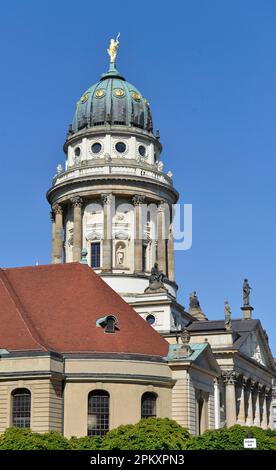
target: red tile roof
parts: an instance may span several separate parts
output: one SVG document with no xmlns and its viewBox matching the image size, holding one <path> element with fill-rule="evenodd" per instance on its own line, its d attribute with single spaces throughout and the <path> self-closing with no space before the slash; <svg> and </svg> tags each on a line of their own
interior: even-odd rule
<svg viewBox="0 0 276 470">
<path fill-rule="evenodd" d="M 12 351 L 30 350 L 66 352 L 87 352 L 141 354 L 153 356 L 167 356 L 168 343 L 149 325 L 114 291 L 88 266 L 77 263 L 60 264 L 20 268 L 0 269 L 0 348 Z M 96 321 L 109 314 L 116 316 L 120 329 L 114 334 L 107 334 L 102 327 L 96 326 Z"/>
</svg>

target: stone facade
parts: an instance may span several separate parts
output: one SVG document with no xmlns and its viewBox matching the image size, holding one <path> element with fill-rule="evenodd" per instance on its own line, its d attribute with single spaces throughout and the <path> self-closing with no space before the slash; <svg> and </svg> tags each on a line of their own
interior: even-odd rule
<svg viewBox="0 0 276 470">
<path fill-rule="evenodd" d="M 72 304 L 66 304 L 68 297 L 67 284 L 50 311 L 43 311 L 45 324 L 32 329 L 36 347 L 23 346 L 19 348 L 10 341 L 7 348 L 0 351 L 0 433 L 14 423 L 14 390 L 25 390 L 30 398 L 30 427 L 37 432 L 56 430 L 67 436 L 86 436 L 93 416 L 89 416 L 89 395 L 96 391 L 108 401 L 107 430 L 126 424 L 136 423 L 143 416 L 142 399 L 148 393 L 154 402 L 151 416 L 172 418 L 195 435 L 211 429 L 238 424 L 259 426 L 265 429 L 273 426 L 272 391 L 275 369 L 265 332 L 258 320 L 252 320 L 252 306 L 243 307 L 243 320 L 209 322 L 194 292 L 190 298 L 190 307 L 187 312 L 178 301 L 174 270 L 173 206 L 178 200 L 178 193 L 174 187 L 171 172 L 165 173 L 163 163 L 160 159 L 162 150 L 159 133 L 153 134 L 149 103 L 121 77 L 113 64 L 108 73 L 82 96 L 64 146 L 66 157 L 64 169 L 59 165 L 47 195 L 51 208 L 52 232 L 51 276 L 73 263 L 73 286 L 70 292 L 72 303 L 78 295 L 72 319 Z M 141 351 L 137 335 L 143 328 L 157 345 L 158 353 Z M 73 324 L 76 317 L 84 325 L 77 338 L 77 331 L 69 332 L 62 346 L 58 343 L 69 323 L 68 318 Z M 105 332 L 99 329 L 113 318 L 114 332 L 125 341 L 108 342 Z M 8 312 L 16 290 L 0 270 L 0 275 L 10 294 L 11 300 L 2 293 Z M 48 333 L 48 317 L 58 328 L 57 349 L 52 348 L 53 332 Z M 96 287 L 92 298 L 88 295 L 93 286 L 86 280 L 93 271 L 90 266 L 106 283 L 93 274 Z M 88 310 L 98 293 L 102 293 L 90 313 L 98 316 L 86 324 Z M 111 96 L 104 84 L 105 79 L 120 85 Z M 113 301 L 103 315 L 102 306 L 106 298 L 114 295 Z M 118 317 L 125 312 L 125 325 L 113 316 L 113 305 L 116 305 Z M 65 304 L 61 324 L 57 306 Z M 113 103 L 113 120 L 106 107 L 109 102 Z M 41 340 L 44 330 L 50 342 L 45 346 Z M 151 347 L 151 339 L 147 336 L 143 348 Z M 102 334 L 96 346 L 94 341 L 100 330 Z M 137 349 L 128 354 L 132 341 Z M 119 118 L 120 114 L 127 116 L 128 124 Z M 56 283 L 49 281 L 51 295 Z M 129 100 L 119 101 L 127 93 Z M 24 318 L 23 304 L 18 306 Z M 33 296 L 38 296 L 37 287 L 33 291 Z M 33 327 L 34 321 L 30 326 L 27 337 Z M 119 343 L 121 350 L 114 352 Z M 108 284 L 118 295 L 108 289 Z M 126 108 L 121 112 L 122 102 Z M 144 320 L 156 330 L 151 329 Z"/>
</svg>

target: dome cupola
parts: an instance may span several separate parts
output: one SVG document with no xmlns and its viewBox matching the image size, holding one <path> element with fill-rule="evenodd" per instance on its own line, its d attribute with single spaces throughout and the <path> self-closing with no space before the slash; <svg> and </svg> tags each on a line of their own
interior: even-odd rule
<svg viewBox="0 0 276 470">
<path fill-rule="evenodd" d="M 140 128 L 150 133 L 153 133 L 153 127 L 151 113 L 148 101 L 143 95 L 118 72 L 115 63 L 116 54 L 112 56 L 108 50 L 111 59 L 109 69 L 107 73 L 103 74 L 100 80 L 85 91 L 77 104 L 74 118 L 69 130 L 69 134 L 74 134 L 82 129 L 105 125 L 117 125 Z"/>
</svg>

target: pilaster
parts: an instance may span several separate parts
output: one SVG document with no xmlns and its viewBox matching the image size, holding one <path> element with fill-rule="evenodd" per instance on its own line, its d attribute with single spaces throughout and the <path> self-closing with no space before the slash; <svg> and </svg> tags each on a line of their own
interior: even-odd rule
<svg viewBox="0 0 276 470">
<path fill-rule="evenodd" d="M 52 209 L 55 215 L 55 232 L 53 246 L 53 263 L 55 264 L 62 263 L 63 245 L 63 210 L 61 205 L 59 204 L 55 204 Z"/>
<path fill-rule="evenodd" d="M 79 262 L 81 258 L 82 240 L 82 207 L 83 201 L 81 197 L 77 196 L 74 197 L 70 199 L 73 206 L 73 218 L 74 222 L 73 239 L 73 261 L 75 262 Z"/>
<path fill-rule="evenodd" d="M 144 202 L 144 196 L 139 195 L 135 195 L 132 199 L 134 206 L 134 271 L 138 273 L 142 272 L 143 264 L 142 255 L 143 257 L 143 225 L 142 210 L 142 206 Z"/>
<path fill-rule="evenodd" d="M 112 204 L 114 196 L 110 193 L 105 193 L 101 195 L 103 207 L 103 228 L 102 251 L 102 272 L 112 272 Z"/>
</svg>

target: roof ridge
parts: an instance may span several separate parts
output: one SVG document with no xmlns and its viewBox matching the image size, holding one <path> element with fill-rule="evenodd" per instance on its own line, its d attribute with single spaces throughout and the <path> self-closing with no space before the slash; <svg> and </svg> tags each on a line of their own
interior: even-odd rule
<svg viewBox="0 0 276 470">
<path fill-rule="evenodd" d="M 0 268 L 0 270 L 4 272 L 7 271 L 14 270 L 12 271 L 19 270 L 27 270 L 25 269 L 32 270 L 30 269 L 36 270 L 48 268 L 58 268 L 62 266 L 65 266 L 70 267 L 73 265 L 85 266 L 86 265 L 82 265 L 78 262 L 69 262 L 67 263 L 61 263 L 53 264 L 49 263 L 49 264 L 38 265 L 22 266 L 16 267 L 12 267 Z"/>
<path fill-rule="evenodd" d="M 19 316 L 27 329 L 33 340 L 42 348 L 47 351 L 47 349 L 43 343 L 43 341 L 39 333 L 37 332 L 35 327 L 30 319 L 21 302 L 15 290 L 3 269 L 0 268 L 0 281 L 4 287 L 8 295 L 14 304 Z"/>
</svg>

